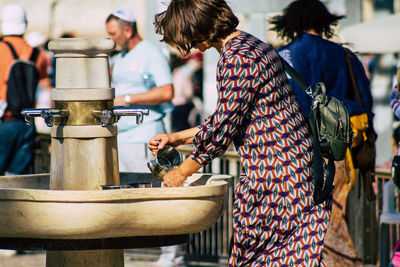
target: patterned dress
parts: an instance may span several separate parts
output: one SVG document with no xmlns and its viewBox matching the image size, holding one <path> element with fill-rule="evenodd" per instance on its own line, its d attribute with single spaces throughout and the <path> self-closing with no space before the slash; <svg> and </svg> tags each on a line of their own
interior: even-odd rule
<svg viewBox="0 0 400 267">
<path fill-rule="evenodd" d="M 242 32 L 237 36 L 228 41 L 222 51 L 217 68 L 217 81 L 218 99 L 216 111 L 207 119 L 194 139 L 195 150 L 190 157 L 203 165 L 224 153 L 232 142 L 238 152 L 243 168 L 234 190 L 235 194 L 233 216 L 234 237 L 232 254 L 229 260 L 229 266 L 318 266 L 326 266 L 321 258 L 324 238 L 329 222 L 330 210 L 326 202 L 315 206 L 312 196 L 313 186 L 311 172 L 312 161 L 311 156 L 312 148 L 309 129 L 296 101 L 281 63 L 276 53 L 272 48 L 248 33 Z"/>
</svg>

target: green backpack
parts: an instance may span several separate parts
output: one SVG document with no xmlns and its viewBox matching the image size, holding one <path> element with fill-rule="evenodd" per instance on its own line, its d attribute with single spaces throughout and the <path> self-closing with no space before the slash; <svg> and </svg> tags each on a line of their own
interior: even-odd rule
<svg viewBox="0 0 400 267">
<path fill-rule="evenodd" d="M 351 146 L 353 133 L 350 124 L 350 120 L 348 112 L 343 102 L 333 97 L 326 95 L 326 89 L 324 83 L 317 83 L 312 96 L 313 100 L 313 104 L 309 116 L 310 125 L 316 125 L 315 130 L 319 138 L 321 154 L 329 159 L 329 154 L 332 154 L 334 160 L 339 161 L 344 159 L 346 154 L 347 149 Z"/>
<path fill-rule="evenodd" d="M 285 71 L 290 75 L 300 88 L 302 88 L 313 100 L 312 105 L 308 119 L 312 134 L 313 154 L 313 163 L 312 167 L 313 171 L 314 189 L 314 200 L 316 204 L 321 203 L 328 199 L 330 199 L 333 193 L 333 184 L 335 173 L 335 169 L 334 160 L 339 161 L 344 159 L 346 154 L 347 149 L 351 147 L 353 132 L 350 126 L 350 119 L 348 111 L 343 102 L 331 96 L 327 96 L 325 85 L 321 82 L 316 84 L 314 91 L 307 83 L 302 76 L 295 71 L 285 60 L 281 58 Z M 328 158 L 326 172 L 326 179 L 324 182 L 324 161 L 322 157 Z"/>
</svg>

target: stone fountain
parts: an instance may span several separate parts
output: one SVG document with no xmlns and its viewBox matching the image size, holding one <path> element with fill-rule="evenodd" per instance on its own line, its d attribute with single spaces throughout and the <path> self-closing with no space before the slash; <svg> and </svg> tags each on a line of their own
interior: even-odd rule
<svg viewBox="0 0 400 267">
<path fill-rule="evenodd" d="M 192 186 L 173 188 L 161 188 L 160 181 L 148 173 L 119 173 L 118 165 L 117 128 L 116 124 L 121 116 L 136 116 L 137 123 L 141 123 L 149 111 L 143 108 L 125 108 L 112 106 L 115 92 L 111 87 L 109 69 L 109 53 L 114 49 L 115 43 L 108 39 L 83 39 L 73 38 L 50 41 L 49 48 L 56 56 L 56 88 L 52 93 L 55 108 L 45 109 L 29 109 L 22 111 L 28 124 L 36 117 L 42 117 L 51 129 L 51 174 L 7 176 L 0 177 L 0 248 L 17 249 L 46 249 L 46 266 L 52 267 L 105 266 L 124 266 L 123 249 L 177 244 L 186 242 L 189 233 L 202 231 L 210 227 L 221 215 L 226 200 L 228 176 L 219 175 L 197 174 L 190 176 L 187 183 Z M 119 188 L 114 190 L 101 190 L 105 185 Z"/>
</svg>

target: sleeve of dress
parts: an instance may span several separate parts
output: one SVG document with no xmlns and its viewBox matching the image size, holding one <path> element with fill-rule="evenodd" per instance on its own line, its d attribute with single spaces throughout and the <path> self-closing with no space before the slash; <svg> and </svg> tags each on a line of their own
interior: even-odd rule
<svg viewBox="0 0 400 267">
<path fill-rule="evenodd" d="M 395 87 L 392 91 L 390 98 L 390 104 L 394 113 L 396 117 L 400 119 L 400 93 L 398 90 L 398 86 L 395 86 Z"/>
<path fill-rule="evenodd" d="M 205 165 L 213 159 L 221 155 L 227 150 L 244 119 L 246 111 L 249 109 L 251 103 L 256 95 L 261 82 L 261 73 L 253 59 L 238 55 L 232 55 L 217 67 L 217 85 L 218 95 L 217 106 L 215 112 L 207 118 L 204 124 L 200 126 L 200 130 L 193 139 L 193 143 L 195 148 L 191 156 L 192 159 L 203 165 Z"/>
</svg>

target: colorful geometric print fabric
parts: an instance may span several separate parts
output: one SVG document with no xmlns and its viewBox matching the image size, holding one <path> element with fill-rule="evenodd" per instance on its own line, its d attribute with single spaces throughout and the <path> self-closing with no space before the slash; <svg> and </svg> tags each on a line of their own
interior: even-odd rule
<svg viewBox="0 0 400 267">
<path fill-rule="evenodd" d="M 328 227 L 330 211 L 326 204 L 314 205 L 312 197 L 311 155 L 312 149 L 309 130 L 301 113 L 276 52 L 266 44 L 249 34 L 243 32 L 227 42 L 218 61 L 217 76 L 218 101 L 216 111 L 207 119 L 194 139 L 195 150 L 192 154 L 192 158 L 202 164 L 206 164 L 214 158 L 224 153 L 232 142 L 236 146 L 243 167 L 238 183 L 235 187 L 235 196 L 233 212 L 234 240 L 232 254 L 229 260 L 229 266 L 321 266 L 325 266 L 321 257 L 324 237 Z"/>
</svg>

